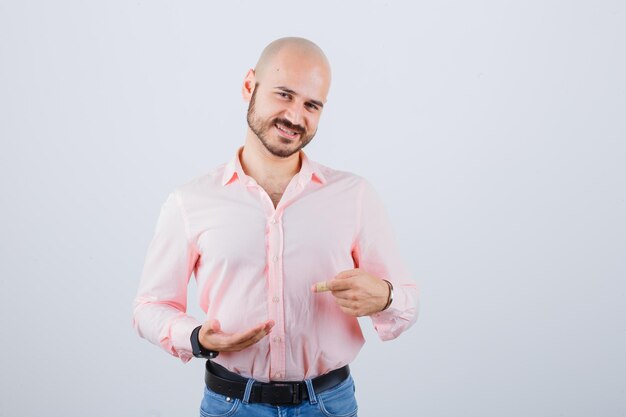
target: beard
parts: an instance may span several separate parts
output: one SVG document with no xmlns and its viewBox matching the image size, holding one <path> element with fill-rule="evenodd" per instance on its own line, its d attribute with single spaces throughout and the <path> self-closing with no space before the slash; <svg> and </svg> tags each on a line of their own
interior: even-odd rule
<svg viewBox="0 0 626 417">
<path fill-rule="evenodd" d="M 312 140 L 316 132 L 312 132 L 311 134 L 307 134 L 307 130 L 302 126 L 293 124 L 289 120 L 282 118 L 274 118 L 270 120 L 264 120 L 256 114 L 255 101 L 258 83 L 253 92 L 249 105 L 247 115 L 247 121 L 248 125 L 258 138 L 263 145 L 272 155 L 283 158 L 289 157 L 303 148 Z M 300 142 L 294 144 L 286 138 L 278 138 L 280 144 L 272 142 L 270 138 L 271 131 L 277 123 L 282 125 L 289 129 L 298 133 L 298 138 L 294 139 Z"/>
</svg>

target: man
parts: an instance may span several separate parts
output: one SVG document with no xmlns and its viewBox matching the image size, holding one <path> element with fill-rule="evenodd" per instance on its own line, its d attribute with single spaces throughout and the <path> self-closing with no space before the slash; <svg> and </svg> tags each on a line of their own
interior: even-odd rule
<svg viewBox="0 0 626 417">
<path fill-rule="evenodd" d="M 415 322 L 418 308 L 417 292 L 396 249 L 384 208 L 369 184 L 356 175 L 327 168 L 308 159 L 301 149 L 314 137 L 332 79 L 329 63 L 318 45 L 301 38 L 282 38 L 266 46 L 255 68 L 248 71 L 243 83 L 243 97 L 249 104 L 245 143 L 233 160 L 173 191 L 163 205 L 153 239 L 149 247 L 134 310 L 134 325 L 140 335 L 186 362 L 194 356 L 208 358 L 205 391 L 200 415 L 276 416 L 281 415 L 357 415 L 353 382 L 347 365 L 354 359 L 364 342 L 356 316 L 370 316 L 381 340 L 393 339 Z M 198 282 L 200 308 L 207 313 L 203 324 L 186 314 L 188 280 L 193 272 Z"/>
</svg>

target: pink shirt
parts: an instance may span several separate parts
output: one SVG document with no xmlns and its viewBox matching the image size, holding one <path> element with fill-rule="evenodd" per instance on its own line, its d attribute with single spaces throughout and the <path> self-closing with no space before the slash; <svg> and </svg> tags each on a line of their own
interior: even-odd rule
<svg viewBox="0 0 626 417">
<path fill-rule="evenodd" d="M 217 318 L 225 332 L 239 332 L 268 319 L 276 321 L 272 332 L 256 344 L 240 352 L 222 352 L 214 361 L 234 372 L 262 381 L 275 380 L 302 380 L 320 375 L 350 363 L 365 342 L 357 319 L 342 312 L 331 293 L 311 293 L 311 285 L 319 281 L 330 280 L 341 271 L 357 267 L 394 284 L 394 301 L 388 309 L 370 317 L 381 340 L 393 339 L 415 322 L 418 311 L 418 291 L 400 257 L 383 205 L 368 182 L 356 175 L 331 169 L 311 161 L 301 151 L 302 169 L 293 177 L 276 208 L 267 194 L 254 180 L 243 172 L 238 157 L 173 191 L 162 206 L 155 233 L 148 250 L 134 307 L 133 325 L 140 335 L 186 362 L 192 358 L 190 333 L 207 318 Z M 197 282 L 200 306 L 207 316 L 200 321 L 186 314 L 188 281 L 193 273 Z"/>
</svg>

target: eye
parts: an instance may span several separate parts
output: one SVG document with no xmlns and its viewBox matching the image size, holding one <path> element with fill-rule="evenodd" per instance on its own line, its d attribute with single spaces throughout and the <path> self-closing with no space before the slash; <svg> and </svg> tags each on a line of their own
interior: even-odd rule
<svg viewBox="0 0 626 417">
<path fill-rule="evenodd" d="M 308 109 L 317 111 L 318 109 L 319 111 L 319 107 L 313 103 L 308 102 L 304 104 Z"/>
<path fill-rule="evenodd" d="M 284 92 L 280 91 L 282 92 L 277 92 L 277 95 L 282 98 L 286 99 L 290 99 L 291 98 L 291 94 Z"/>
</svg>

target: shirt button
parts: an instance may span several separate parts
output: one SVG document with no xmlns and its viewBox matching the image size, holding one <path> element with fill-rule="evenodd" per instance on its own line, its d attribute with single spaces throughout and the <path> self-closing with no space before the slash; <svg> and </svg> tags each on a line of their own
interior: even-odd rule
<svg viewBox="0 0 626 417">
<path fill-rule="evenodd" d="M 278 296 L 274 296 L 272 300 L 274 303 L 278 303 L 280 300 Z"/>
<path fill-rule="evenodd" d="M 276 255 L 273 256 L 273 261 L 276 262 L 278 261 L 278 256 Z"/>
<path fill-rule="evenodd" d="M 278 372 L 274 374 L 275 378 L 282 378 L 282 373 Z"/>
<path fill-rule="evenodd" d="M 277 224 L 277 220 L 274 218 L 272 219 L 271 220 L 272 225 L 273 224 Z"/>
<path fill-rule="evenodd" d="M 277 336 L 273 338 L 274 342 L 279 343 L 281 342 L 281 337 L 279 336 Z"/>
</svg>

